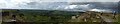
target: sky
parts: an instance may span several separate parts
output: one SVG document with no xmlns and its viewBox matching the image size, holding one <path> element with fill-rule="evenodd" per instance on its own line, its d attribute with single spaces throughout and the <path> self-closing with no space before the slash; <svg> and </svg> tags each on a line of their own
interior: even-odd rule
<svg viewBox="0 0 120 24">
<path fill-rule="evenodd" d="M 91 8 L 95 8 L 94 5 L 91 5 L 91 4 L 86 4 L 86 5 L 69 5 L 69 3 L 72 3 L 72 2 L 103 2 L 103 3 L 100 3 L 101 5 L 107 5 L 105 7 L 110 7 L 112 5 L 108 3 L 108 4 L 105 3 L 104 2 L 117 2 L 120 1 L 120 0 L 0 0 L 0 9 L 54 9 L 54 10 L 60 9 L 60 10 L 65 9 L 66 10 L 78 9 L 79 8 L 83 10 L 89 10 L 89 9 L 93 11 L 97 9 L 91 9 Z M 65 2 L 65 3 L 61 3 L 61 2 Z M 60 3 L 57 3 L 57 2 L 60 2 Z M 67 3 L 66 2 L 67 2 Z M 99 4 L 98 4 L 99 5 Z M 110 6 L 109 6 L 110 5 Z"/>
<path fill-rule="evenodd" d="M 20 9 L 22 8 L 18 6 L 21 5 L 26 5 L 26 3 L 35 2 L 40 2 L 38 3 L 47 2 L 69 2 L 67 3 L 76 2 L 116 2 L 120 1 L 120 0 L 0 0 L 0 9 L 12 9 L 16 8 Z M 31 9 L 33 8 L 28 8 Z"/>
</svg>

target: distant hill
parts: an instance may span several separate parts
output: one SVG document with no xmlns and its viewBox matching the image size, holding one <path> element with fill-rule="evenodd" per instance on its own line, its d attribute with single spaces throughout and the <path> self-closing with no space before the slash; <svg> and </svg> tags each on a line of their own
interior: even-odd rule
<svg viewBox="0 0 120 24">
<path fill-rule="evenodd" d="M 83 13 L 85 12 L 81 12 L 71 11 L 67 11 L 55 10 L 21 10 L 18 12 L 23 13 L 27 13 L 27 14 L 31 13 L 36 15 L 40 15 L 40 14 L 44 15 L 53 16 L 73 16 L 77 14 Z"/>
</svg>

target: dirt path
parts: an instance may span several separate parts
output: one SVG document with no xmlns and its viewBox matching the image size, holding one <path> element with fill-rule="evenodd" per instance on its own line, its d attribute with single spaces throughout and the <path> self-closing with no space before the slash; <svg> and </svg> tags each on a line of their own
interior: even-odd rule
<svg viewBox="0 0 120 24">
<path fill-rule="evenodd" d="M 99 16 L 106 22 L 114 22 L 114 20 L 106 17 L 104 16 Z"/>
</svg>

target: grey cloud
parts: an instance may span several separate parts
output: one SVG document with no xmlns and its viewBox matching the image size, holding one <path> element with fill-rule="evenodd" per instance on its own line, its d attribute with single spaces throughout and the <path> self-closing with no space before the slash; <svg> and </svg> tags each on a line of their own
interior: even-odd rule
<svg viewBox="0 0 120 24">
<path fill-rule="evenodd" d="M 117 2 L 84 2 L 86 3 L 82 2 L 84 3 L 77 2 L 73 3 L 63 2 L 45 2 L 41 3 L 37 2 L 29 2 L 31 3 L 27 3 L 27 5 L 20 5 L 20 7 L 27 8 L 35 8 L 45 10 L 60 10 L 73 11 L 85 11 L 83 10 L 87 11 L 86 10 L 99 9 L 104 9 L 105 10 L 110 9 L 111 11 L 115 9 L 117 5 Z M 71 9 L 67 8 L 69 9 L 65 9 L 63 8 L 67 7 L 71 5 L 77 5 L 75 8 Z M 88 5 L 86 4 L 90 4 L 86 7 L 89 7 L 87 8 L 79 5 Z"/>
</svg>

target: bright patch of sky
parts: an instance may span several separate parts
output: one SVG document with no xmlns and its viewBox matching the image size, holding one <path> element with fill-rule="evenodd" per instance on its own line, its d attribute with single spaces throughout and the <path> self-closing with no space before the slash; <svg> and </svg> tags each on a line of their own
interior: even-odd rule
<svg viewBox="0 0 120 24">
<path fill-rule="evenodd" d="M 65 9 L 72 9 L 76 7 L 78 5 L 72 5 L 65 7 Z"/>
<path fill-rule="evenodd" d="M 96 9 L 92 9 L 88 11 L 92 11 L 101 12 L 111 12 L 113 11 L 108 10 Z"/>
</svg>

